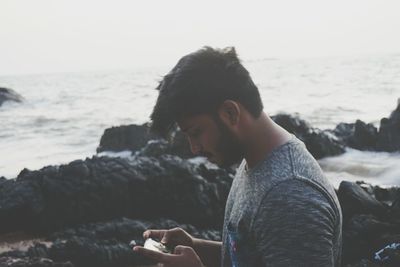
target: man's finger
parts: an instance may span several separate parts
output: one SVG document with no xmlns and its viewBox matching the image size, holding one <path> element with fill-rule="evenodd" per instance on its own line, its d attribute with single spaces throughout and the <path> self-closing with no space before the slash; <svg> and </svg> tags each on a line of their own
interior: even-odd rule
<svg viewBox="0 0 400 267">
<path fill-rule="evenodd" d="M 146 239 L 151 238 L 155 238 L 159 240 L 161 240 L 164 236 L 164 234 L 168 231 L 166 230 L 158 230 L 148 229 L 150 230 L 146 230 L 143 234 L 143 238 Z"/>
<path fill-rule="evenodd" d="M 176 241 L 177 237 L 179 239 L 179 234 L 181 234 L 182 230 L 183 229 L 178 228 L 174 228 L 165 232 L 160 242 L 164 244 L 175 244 L 177 240 Z"/>
<path fill-rule="evenodd" d="M 171 256 L 175 256 L 171 254 L 166 254 L 161 252 L 150 250 L 140 246 L 136 246 L 132 249 L 136 252 L 146 257 L 154 260 L 159 263 L 168 263 L 170 259 Z"/>
</svg>

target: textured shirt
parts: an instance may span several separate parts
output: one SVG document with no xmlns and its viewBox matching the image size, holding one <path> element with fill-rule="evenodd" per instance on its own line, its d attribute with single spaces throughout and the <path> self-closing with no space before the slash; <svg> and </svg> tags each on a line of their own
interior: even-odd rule
<svg viewBox="0 0 400 267">
<path fill-rule="evenodd" d="M 340 266 L 342 241 L 342 217 L 340 205 L 333 187 L 325 177 L 320 167 L 301 141 L 293 136 L 291 140 L 275 149 L 251 169 L 247 169 L 247 164 L 244 158 L 238 169 L 229 194 L 226 206 L 223 231 L 222 266 L 242 267 L 269 266 L 325 266 Z"/>
</svg>

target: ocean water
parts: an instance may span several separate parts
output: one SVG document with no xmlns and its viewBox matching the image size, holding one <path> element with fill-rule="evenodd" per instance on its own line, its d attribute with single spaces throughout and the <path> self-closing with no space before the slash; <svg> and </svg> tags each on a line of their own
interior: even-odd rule
<svg viewBox="0 0 400 267">
<path fill-rule="evenodd" d="M 73 73 L 0 76 L 0 87 L 12 88 L 25 98 L 25 102 L 21 104 L 7 102 L 0 107 L 0 176 L 14 178 L 23 168 L 38 169 L 44 166 L 64 163 L 93 156 L 104 129 L 124 124 L 142 123 L 147 121 L 157 96 L 155 88 L 162 77 L 173 67 L 173 63 L 167 67 L 157 67 L 145 69 Z M 381 117 L 387 117 L 396 106 L 400 93 L 400 55 L 374 55 L 370 56 L 323 58 L 282 59 L 261 59 L 243 62 L 258 86 L 263 100 L 266 112 L 271 115 L 281 112 L 297 113 L 314 127 L 323 129 L 332 128 L 341 122 L 353 122 L 358 119 L 378 125 Z M 343 156 L 321 159 L 320 164 L 335 186 L 342 180 L 362 180 L 383 186 L 400 185 L 400 153 L 363 152 L 349 149 Z"/>
</svg>

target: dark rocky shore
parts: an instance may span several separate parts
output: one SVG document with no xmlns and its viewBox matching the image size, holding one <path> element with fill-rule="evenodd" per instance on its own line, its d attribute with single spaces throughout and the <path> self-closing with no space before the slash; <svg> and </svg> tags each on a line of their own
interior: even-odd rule
<svg viewBox="0 0 400 267">
<path fill-rule="evenodd" d="M 143 244 L 142 233 L 145 229 L 182 227 L 195 236 L 220 241 L 225 202 L 235 173 L 235 168 L 222 169 L 203 160 L 193 160 L 184 136 L 178 131 L 174 132 L 168 142 L 148 133 L 148 124 L 115 127 L 105 130 L 97 152 L 131 150 L 132 158 L 112 158 L 104 156 L 96 156 L 83 160 L 77 160 L 65 165 L 45 167 L 37 171 L 24 170 L 14 179 L 7 180 L 0 176 L 0 266 L 57 266 L 61 267 L 120 266 L 143 266 L 153 264 L 130 249 L 129 242 L 134 239 L 139 244 Z M 374 260 L 374 254 L 389 244 L 400 242 L 400 188 L 382 188 L 362 183 L 341 182 L 337 192 L 343 211 L 343 266 L 400 266 L 400 249 L 386 249 L 382 255 L 389 255 L 388 260 L 381 262 Z M 318 158 L 344 153 L 346 146 L 362 150 L 385 151 L 400 151 L 400 104 L 389 118 L 382 119 L 380 129 L 361 121 L 350 124 L 339 124 L 335 129 L 322 131 L 311 127 L 308 123 L 296 116 L 281 114 L 274 116 L 274 120 L 302 140 L 313 155 Z M 24 240 L 25 246 L 17 245 Z"/>
</svg>

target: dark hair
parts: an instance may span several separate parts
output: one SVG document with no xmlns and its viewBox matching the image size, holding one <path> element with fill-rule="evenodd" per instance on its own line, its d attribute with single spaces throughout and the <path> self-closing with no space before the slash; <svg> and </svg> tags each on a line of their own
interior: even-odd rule
<svg viewBox="0 0 400 267">
<path fill-rule="evenodd" d="M 214 49 L 210 47 L 205 47 L 195 52 L 187 55 L 180 59 L 176 66 L 165 76 L 156 89 L 160 91 L 156 104 L 150 117 L 152 121 L 151 128 L 152 131 L 164 137 L 173 129 L 177 120 L 185 116 L 215 113 L 220 105 L 226 100 L 232 100 L 240 102 L 255 118 L 259 117 L 263 107 L 258 89 L 252 80 L 248 72 L 241 63 L 233 47 L 222 49 Z"/>
</svg>

